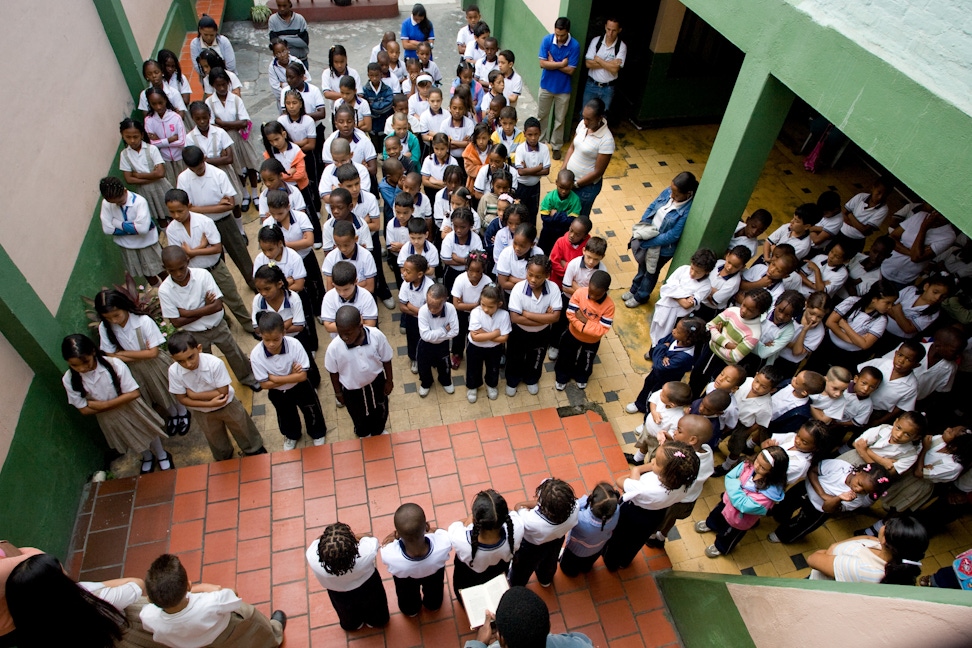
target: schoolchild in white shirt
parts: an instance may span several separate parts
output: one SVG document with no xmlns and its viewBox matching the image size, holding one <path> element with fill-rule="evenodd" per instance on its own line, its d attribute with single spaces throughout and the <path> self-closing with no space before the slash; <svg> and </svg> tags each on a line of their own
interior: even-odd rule
<svg viewBox="0 0 972 648">
<path fill-rule="evenodd" d="M 144 197 L 148 203 L 151 214 L 159 227 L 164 225 L 168 217 L 164 199 L 165 192 L 173 187 L 166 177 L 166 170 L 163 159 L 158 148 L 151 144 L 142 122 L 126 118 L 120 124 L 120 133 L 126 146 L 119 155 L 119 168 L 122 172 L 126 184 L 135 187 L 135 192 Z"/>
<path fill-rule="evenodd" d="M 476 60 L 476 67 L 474 72 L 476 79 L 484 88 L 488 88 L 490 85 L 489 75 L 495 71 L 499 72 L 499 60 L 496 55 L 499 50 L 499 42 L 494 36 L 487 36 L 483 41 L 483 57 Z M 501 90 L 499 94 L 504 94 Z M 490 104 L 486 104 L 488 109 Z M 483 113 L 487 112 L 483 109 Z"/>
<path fill-rule="evenodd" d="M 878 425 L 866 431 L 854 441 L 852 449 L 837 457 L 854 465 L 862 465 L 869 462 L 879 464 L 893 477 L 906 474 L 918 459 L 921 440 L 927 427 L 927 420 L 921 412 L 905 411 L 890 424 Z"/>
<path fill-rule="evenodd" d="M 358 271 L 350 261 L 339 261 L 333 266 L 330 277 L 333 287 L 323 296 L 321 320 L 332 339 L 337 335 L 336 314 L 341 306 L 348 305 L 355 307 L 359 312 L 365 326 L 377 327 L 378 311 L 374 297 L 366 290 L 357 285 Z"/>
<path fill-rule="evenodd" d="M 456 307 L 459 324 L 459 333 L 452 341 L 451 365 L 453 370 L 457 370 L 462 359 L 469 330 L 470 313 L 478 306 L 481 294 L 490 283 L 485 274 L 486 255 L 474 246 L 463 258 L 466 271 L 458 275 L 450 288 L 452 304 Z M 452 231 L 447 237 L 453 235 Z"/>
<path fill-rule="evenodd" d="M 656 341 L 662 339 L 673 329 L 677 319 L 692 312 L 710 292 L 710 286 L 708 276 L 715 266 L 716 258 L 712 251 L 704 248 L 696 251 L 692 256 L 690 264 L 678 268 L 669 274 L 660 290 L 660 295 L 653 312 L 650 328 L 651 340 Z"/>
<path fill-rule="evenodd" d="M 785 450 L 789 459 L 786 478 L 786 486 L 790 487 L 803 479 L 809 470 L 816 454 L 828 451 L 828 426 L 819 420 L 808 420 L 795 432 L 774 434 L 760 445 L 762 449 L 775 445 Z"/>
<path fill-rule="evenodd" d="M 402 314 L 401 323 L 405 329 L 407 345 L 407 354 L 410 361 L 410 369 L 413 374 L 418 374 L 417 349 L 420 337 L 419 333 L 418 318 L 420 308 L 426 304 L 426 295 L 431 286 L 435 283 L 433 278 L 428 276 L 428 261 L 423 255 L 414 253 L 407 256 L 401 266 L 402 280 L 399 290 L 399 308 Z M 407 251 L 409 246 L 405 246 L 402 251 Z"/>
<path fill-rule="evenodd" d="M 306 280 L 306 271 L 298 253 L 286 246 L 282 230 L 278 225 L 274 224 L 270 226 L 262 226 L 258 233 L 258 243 L 261 250 L 254 260 L 255 269 L 272 263 L 280 268 L 287 280 L 288 289 L 298 293 L 303 290 Z"/>
<path fill-rule="evenodd" d="M 359 96 L 361 86 L 354 79 L 349 76 L 344 76 L 339 83 L 339 92 L 341 96 L 333 102 L 335 111 L 343 105 L 349 106 L 354 112 L 355 127 L 365 133 L 370 133 L 372 129 L 372 114 L 369 103 Z"/>
<path fill-rule="evenodd" d="M 662 437 L 672 439 L 679 420 L 685 415 L 685 408 L 691 404 L 693 399 L 691 389 L 686 383 L 670 380 L 648 397 L 648 411 L 642 425 L 634 430 L 638 435 L 635 444 L 637 452 L 626 457 L 631 465 L 643 465 L 646 459 L 651 457 L 660 444 Z"/>
<path fill-rule="evenodd" d="M 765 434 L 772 417 L 772 396 L 776 387 L 782 380 L 781 375 L 771 364 L 763 367 L 752 377 L 746 378 L 734 395 L 737 409 L 737 424 L 734 430 L 723 435 L 728 439 L 729 454 L 726 459 L 714 472 L 714 476 L 723 477 L 741 461 L 741 455 L 751 455 Z"/>
<path fill-rule="evenodd" d="M 337 44 L 330 48 L 328 54 L 328 67 L 322 72 L 321 89 L 331 108 L 333 113 L 335 106 L 334 102 L 341 97 L 340 88 L 340 82 L 345 78 L 349 77 L 354 80 L 356 88 L 361 88 L 361 79 L 357 71 L 349 67 L 346 49 L 343 45 Z"/>
<path fill-rule="evenodd" d="M 323 169 L 318 188 L 322 201 L 325 205 L 329 205 L 329 197 L 332 190 L 341 185 L 336 176 L 339 169 L 346 165 L 350 165 L 357 171 L 360 182 L 359 191 L 371 192 L 371 181 L 369 171 L 367 167 L 353 159 L 350 143 L 342 138 L 334 138 L 329 145 L 330 154 L 332 161 Z"/>
<path fill-rule="evenodd" d="M 322 269 L 326 284 L 326 289 L 330 290 L 333 284 L 331 276 L 335 264 L 341 261 L 349 262 L 355 267 L 357 274 L 357 285 L 373 294 L 375 287 L 375 278 L 377 271 L 373 258 L 369 252 L 357 243 L 356 235 L 353 225 L 345 221 L 340 221 L 335 224 L 334 233 L 335 249 L 328 253 L 323 263 Z"/>
<path fill-rule="evenodd" d="M 484 371 L 487 395 L 490 400 L 496 400 L 498 396 L 498 386 L 500 363 L 503 347 L 512 329 L 508 311 L 500 308 L 502 301 L 502 293 L 495 285 L 484 286 L 480 295 L 479 304 L 470 313 L 467 351 L 465 384 L 467 389 L 467 401 L 476 402 L 478 389 L 484 383 Z M 455 295 L 456 287 L 460 286 L 461 278 L 453 289 Z"/>
<path fill-rule="evenodd" d="M 442 605 L 444 594 L 445 567 L 451 554 L 452 548 L 448 532 L 444 529 L 434 529 L 428 524 L 424 510 L 416 503 L 405 503 L 398 507 L 394 516 L 395 529 L 384 541 L 380 551 L 382 561 L 393 577 L 399 609 L 407 616 L 415 617 L 423 607 L 431 611 L 438 610 Z"/>
<path fill-rule="evenodd" d="M 730 250 L 741 244 L 750 250 L 752 257 L 757 255 L 759 248 L 758 237 L 764 233 L 773 222 L 773 217 L 766 209 L 757 209 L 744 221 L 739 222 L 726 248 Z"/>
<path fill-rule="evenodd" d="M 99 188 L 102 198 L 100 218 L 103 232 L 112 237 L 114 242 L 120 249 L 126 269 L 133 277 L 144 276 L 151 285 L 158 285 L 164 278 L 164 272 L 161 261 L 161 248 L 158 242 L 158 230 L 152 219 L 148 203 L 143 197 L 127 190 L 121 180 L 115 177 L 109 176 L 101 179 Z"/>
<path fill-rule="evenodd" d="M 285 170 L 281 162 L 274 158 L 262 161 L 260 168 L 260 178 L 264 185 L 257 200 L 258 211 L 260 219 L 264 220 L 269 214 L 269 208 L 267 204 L 267 195 L 269 191 L 274 189 L 283 191 L 287 193 L 291 209 L 306 213 L 306 202 L 301 192 L 283 180 Z"/>
<path fill-rule="evenodd" d="M 523 538 L 524 528 L 518 512 L 510 510 L 504 497 L 493 489 L 481 491 L 474 497 L 470 509 L 471 513 L 465 520 L 453 522 L 447 529 L 455 554 L 452 581 L 456 597 L 461 603 L 460 590 L 482 584 L 501 574 L 507 574 L 510 563 Z"/>
<path fill-rule="evenodd" d="M 514 285 L 527 278 L 527 267 L 530 259 L 535 256 L 543 254 L 542 250 L 534 244 L 536 237 L 536 227 L 529 223 L 522 223 L 517 228 L 510 245 L 504 248 L 496 258 L 495 271 L 498 285 L 509 295 Z"/>
<path fill-rule="evenodd" d="M 525 586 L 535 571 L 540 586 L 550 586 L 557 569 L 558 558 L 566 535 L 577 523 L 578 512 L 573 488 L 565 481 L 552 477 L 544 479 L 538 486 L 533 499 L 517 504 L 514 508 L 518 511 L 524 527 L 524 537 L 514 556 L 509 579 L 512 586 Z"/>
<path fill-rule="evenodd" d="M 417 345 L 416 355 L 420 380 L 419 395 L 424 398 L 429 394 L 433 383 L 432 369 L 435 368 L 438 374 L 438 380 L 447 394 L 453 394 L 455 390 L 451 373 L 452 369 L 450 355 L 451 340 L 459 335 L 459 324 L 455 308 L 449 301 L 449 291 L 443 284 L 433 284 L 426 293 L 426 304 L 420 307 L 418 314 L 418 326 L 420 339 Z"/>
<path fill-rule="evenodd" d="M 466 264 L 469 253 L 474 250 L 480 250 L 484 247 L 482 241 L 477 233 L 473 231 L 473 218 L 472 209 L 461 207 L 451 212 L 452 228 L 443 238 L 441 249 L 441 261 L 445 268 L 443 276 L 443 282 L 447 289 L 451 289 L 459 275 L 466 270 Z"/>
<path fill-rule="evenodd" d="M 369 223 L 359 218 L 352 212 L 353 200 L 351 193 L 342 187 L 337 187 L 331 192 L 330 199 L 331 203 L 329 209 L 332 217 L 325 222 L 322 227 L 322 245 L 325 255 L 329 253 L 335 248 L 334 231 L 336 224 L 340 222 L 347 222 L 352 226 L 357 244 L 369 251 L 373 245 L 372 234 Z"/>
<path fill-rule="evenodd" d="M 312 358 L 317 345 L 316 331 L 313 339 L 308 332 L 308 328 L 314 328 L 314 323 L 310 315 L 306 315 L 300 294 L 288 290 L 286 277 L 280 267 L 275 264 L 262 266 L 256 270 L 255 279 L 258 291 L 254 298 L 252 307 L 253 313 L 253 325 L 257 333 L 255 337 L 259 335 L 259 321 L 266 312 L 276 312 L 284 321 L 285 334 L 300 342 L 308 356 Z M 308 381 L 315 390 L 320 383 L 320 374 L 315 362 L 311 362 L 308 372 Z"/>
<path fill-rule="evenodd" d="M 439 254 L 435 247 L 428 241 L 428 227 L 426 219 L 418 217 L 413 217 L 408 222 L 409 243 L 402 246 L 398 256 L 398 265 L 404 268 L 404 264 L 411 255 L 418 254 L 424 257 L 427 262 L 427 274 L 433 275 L 440 262 Z"/>
<path fill-rule="evenodd" d="M 549 342 L 549 327 L 559 319 L 562 302 L 559 288 L 548 279 L 551 269 L 550 259 L 542 255 L 534 255 L 527 261 L 526 278 L 513 286 L 508 305 L 512 326 L 507 352 L 506 379 L 506 393 L 509 398 L 515 396 L 517 387 L 521 381 L 526 383 L 528 391 L 532 396 L 539 392 L 538 383 L 543 370 L 543 365 Z M 516 247 L 519 236 L 513 242 Z"/>
<path fill-rule="evenodd" d="M 216 70 L 208 75 L 213 86 L 214 93 L 206 99 L 206 103 L 211 110 L 213 123 L 227 131 L 234 144 L 234 159 L 233 166 L 239 175 L 246 169 L 246 178 L 249 185 L 248 193 L 243 193 L 241 211 L 247 211 L 251 202 L 257 196 L 257 172 L 262 158 L 255 150 L 250 140 L 243 137 L 241 133 L 252 126 L 252 122 L 242 99 L 235 93 L 229 91 L 230 78 L 227 73 Z"/>
<path fill-rule="evenodd" d="M 738 293 L 742 277 L 741 273 L 752 256 L 747 247 L 740 245 L 728 250 L 724 260 L 719 261 L 709 274 L 710 289 L 708 295 L 702 299 L 701 303 L 694 312 L 694 316 L 699 317 L 705 321 L 709 321 L 728 307 L 731 300 Z"/>
<path fill-rule="evenodd" d="M 848 273 L 845 263 L 845 255 L 843 246 L 839 240 L 831 245 L 826 255 L 822 254 L 814 257 L 805 263 L 796 274 L 800 277 L 801 284 L 798 290 L 807 297 L 814 292 L 824 291 L 829 296 L 836 294 L 846 283 Z"/>
<path fill-rule="evenodd" d="M 771 258 L 773 248 L 783 243 L 790 244 L 793 248 L 794 253 L 800 261 L 808 255 L 812 242 L 810 238 L 810 227 L 817 224 L 822 217 L 822 213 L 815 203 L 805 203 L 796 208 L 789 224 L 779 228 L 764 241 L 763 251 L 764 259 Z"/>
<path fill-rule="evenodd" d="M 813 418 L 827 424 L 841 420 L 846 402 L 843 396 L 851 381 L 852 375 L 850 371 L 843 367 L 835 366 L 830 368 L 825 376 L 825 387 L 822 393 L 811 396 L 811 414 Z"/>
<path fill-rule="evenodd" d="M 873 411 L 870 423 L 874 425 L 891 422 L 899 413 L 914 410 L 917 401 L 918 381 L 914 374 L 914 370 L 925 357 L 926 352 L 921 343 L 915 340 L 904 340 L 890 358 L 877 358 L 858 365 L 858 370 L 868 365 L 878 369 L 885 378 L 871 396 Z"/>
<path fill-rule="evenodd" d="M 533 219 L 538 213 L 541 195 L 540 182 L 542 178 L 549 176 L 551 163 L 550 148 L 546 145 L 539 142 L 541 131 L 540 121 L 533 117 L 528 117 L 524 123 L 524 141 L 518 144 L 512 152 L 516 170 L 518 174 L 519 197 L 527 206 Z"/>
</svg>

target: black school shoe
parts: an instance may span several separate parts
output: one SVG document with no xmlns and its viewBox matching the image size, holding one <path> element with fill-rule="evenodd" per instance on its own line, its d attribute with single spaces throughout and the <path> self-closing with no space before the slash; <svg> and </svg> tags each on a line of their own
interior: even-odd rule
<svg viewBox="0 0 972 648">
<path fill-rule="evenodd" d="M 191 425 L 191 411 L 187 410 L 186 414 L 180 417 L 181 425 L 178 431 L 178 436 L 185 436 L 189 432 Z"/>
<path fill-rule="evenodd" d="M 286 629 L 287 619 L 287 615 L 281 610 L 275 610 L 271 616 L 271 620 L 275 620 L 281 622 L 282 629 Z"/>
<path fill-rule="evenodd" d="M 639 461 L 635 460 L 633 453 L 624 453 L 624 456 L 628 464 L 638 466 L 644 465 L 644 460 Z"/>
</svg>

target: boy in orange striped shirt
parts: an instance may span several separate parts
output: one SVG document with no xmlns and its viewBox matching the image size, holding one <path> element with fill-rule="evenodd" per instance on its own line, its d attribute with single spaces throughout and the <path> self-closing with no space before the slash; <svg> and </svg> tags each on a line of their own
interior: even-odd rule
<svg viewBox="0 0 972 648">
<path fill-rule="evenodd" d="M 587 287 L 577 289 L 570 299 L 567 310 L 568 328 L 562 335 L 559 345 L 559 353 L 555 367 L 555 386 L 558 391 L 563 391 L 569 379 L 574 379 L 578 388 L 585 389 L 592 370 L 601 339 L 610 329 L 613 323 L 615 306 L 608 294 L 612 277 L 605 271 L 599 270 L 594 272 Z"/>
</svg>

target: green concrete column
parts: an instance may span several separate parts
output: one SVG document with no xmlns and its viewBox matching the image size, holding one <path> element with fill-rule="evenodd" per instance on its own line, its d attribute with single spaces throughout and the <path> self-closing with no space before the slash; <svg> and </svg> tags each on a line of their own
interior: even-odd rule
<svg viewBox="0 0 972 648">
<path fill-rule="evenodd" d="M 705 169 L 673 261 L 673 268 L 688 263 L 692 253 L 701 247 L 708 247 L 721 256 L 747 204 L 795 96 L 793 92 L 773 77 L 756 57 L 747 56 L 740 71 Z"/>
<path fill-rule="evenodd" d="M 93 0 L 106 34 L 126 83 L 133 97 L 137 97 L 146 85 L 141 73 L 142 59 L 137 44 L 123 7 L 121 0 Z"/>
</svg>

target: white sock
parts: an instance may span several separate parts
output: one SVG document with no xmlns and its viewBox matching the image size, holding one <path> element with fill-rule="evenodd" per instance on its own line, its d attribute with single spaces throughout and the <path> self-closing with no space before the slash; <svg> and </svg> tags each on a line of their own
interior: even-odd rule
<svg viewBox="0 0 972 648">
<path fill-rule="evenodd" d="M 639 462 L 644 460 L 646 456 L 645 453 L 639 450 L 634 455 L 634 460 Z"/>
<path fill-rule="evenodd" d="M 150 442 L 149 450 L 143 452 L 143 458 L 150 450 L 153 455 L 159 459 L 164 459 L 168 456 L 162 445 L 160 438 L 157 437 Z"/>
<path fill-rule="evenodd" d="M 749 449 L 755 449 L 756 445 L 752 438 L 750 438 L 746 440 L 746 447 Z"/>
<path fill-rule="evenodd" d="M 153 457 L 153 455 L 152 451 L 147 449 L 147 450 L 143 451 L 142 454 L 142 461 L 145 462 L 152 461 Z"/>
<path fill-rule="evenodd" d="M 249 189 L 249 193 L 252 199 L 256 200 L 258 197 L 258 192 L 256 187 L 251 186 Z"/>
<path fill-rule="evenodd" d="M 240 233 L 243 234 L 245 233 L 244 228 L 242 217 L 237 217 L 239 218 L 234 218 L 234 220 L 238 228 Z"/>
</svg>

